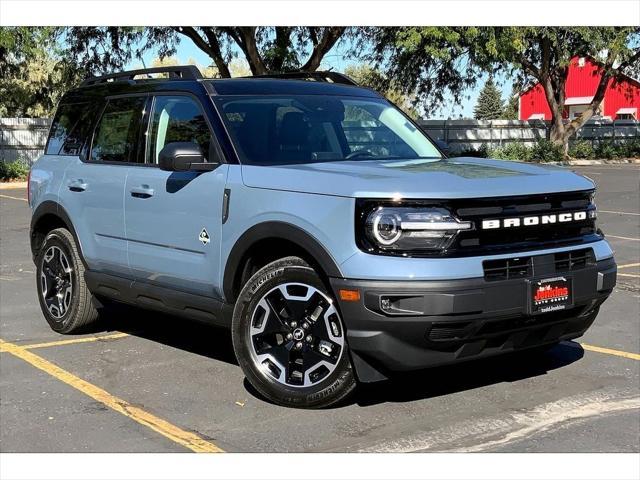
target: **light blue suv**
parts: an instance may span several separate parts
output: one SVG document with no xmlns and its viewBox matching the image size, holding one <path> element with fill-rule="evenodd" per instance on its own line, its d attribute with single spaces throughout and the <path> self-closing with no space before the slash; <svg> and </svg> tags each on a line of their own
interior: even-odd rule
<svg viewBox="0 0 640 480">
<path fill-rule="evenodd" d="M 269 400 L 286 406 L 319 407 L 341 402 L 361 383 L 382 380 L 396 372 L 464 361 L 522 349 L 547 346 L 584 334 L 615 285 L 616 267 L 610 247 L 596 226 L 593 182 L 561 167 L 471 158 L 447 158 L 412 120 L 374 91 L 357 86 L 347 77 L 329 72 L 234 79 L 203 79 L 195 67 L 172 67 L 120 73 L 88 80 L 61 99 L 44 153 L 31 170 L 29 192 L 32 215 L 30 241 L 37 272 L 37 291 L 43 314 L 55 332 L 81 332 L 99 319 L 108 299 L 230 327 L 237 359 L 250 383 Z M 154 73 L 167 75 L 161 79 L 139 78 Z"/>
</svg>

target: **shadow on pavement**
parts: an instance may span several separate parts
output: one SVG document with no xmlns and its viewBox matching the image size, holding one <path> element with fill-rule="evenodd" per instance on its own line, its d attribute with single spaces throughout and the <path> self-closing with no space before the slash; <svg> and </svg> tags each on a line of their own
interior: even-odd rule
<svg viewBox="0 0 640 480">
<path fill-rule="evenodd" d="M 177 317 L 124 305 L 114 305 L 109 307 L 108 313 L 101 327 L 101 331 L 119 331 L 138 337 L 143 338 L 192 353 L 231 364 L 238 365 L 233 350 L 230 330 L 200 323 Z"/>
<path fill-rule="evenodd" d="M 534 350 L 507 354 L 492 358 L 467 362 L 455 365 L 395 374 L 391 380 L 370 384 L 360 384 L 354 396 L 336 408 L 356 404 L 363 407 L 389 402 L 407 402 L 432 398 L 505 382 L 512 382 L 542 375 L 580 360 L 585 353 L 578 343 L 569 342 L 552 347 L 548 350 Z M 237 365 L 229 330 L 123 305 L 117 305 L 110 308 L 102 330 L 115 330 L 230 364 Z M 249 394 L 269 403 L 245 379 L 244 385 Z"/>
<path fill-rule="evenodd" d="M 368 406 L 388 402 L 405 402 L 432 398 L 504 382 L 512 382 L 542 375 L 552 370 L 566 366 L 581 359 L 585 353 L 579 344 L 571 342 L 570 344 L 559 344 L 545 351 L 536 350 L 513 353 L 487 359 L 466 362 L 461 364 L 399 374 L 392 379 L 384 382 L 360 385 L 354 400 L 359 406 Z"/>
</svg>

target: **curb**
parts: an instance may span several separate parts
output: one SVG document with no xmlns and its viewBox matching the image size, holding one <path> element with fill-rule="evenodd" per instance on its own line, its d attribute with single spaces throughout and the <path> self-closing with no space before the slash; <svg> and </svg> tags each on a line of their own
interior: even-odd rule
<svg viewBox="0 0 640 480">
<path fill-rule="evenodd" d="M 26 189 L 27 187 L 27 182 L 1 182 L 0 185 L 0 190 L 19 189 Z"/>
<path fill-rule="evenodd" d="M 633 158 L 631 159 L 623 159 L 601 160 L 597 160 L 581 159 L 571 160 L 563 163 L 570 165 L 579 166 L 602 165 L 608 165 L 631 164 L 640 164 L 640 158 Z"/>
</svg>

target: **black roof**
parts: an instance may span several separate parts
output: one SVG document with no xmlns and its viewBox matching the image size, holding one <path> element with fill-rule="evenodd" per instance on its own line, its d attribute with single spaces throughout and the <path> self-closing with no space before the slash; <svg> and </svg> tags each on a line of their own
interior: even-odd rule
<svg viewBox="0 0 640 480">
<path fill-rule="evenodd" d="M 379 94 L 367 88 L 343 84 L 309 80 L 287 79 L 258 77 L 254 78 L 241 78 L 206 80 L 203 81 L 212 85 L 216 95 L 335 95 L 369 97 L 378 98 Z"/>
<path fill-rule="evenodd" d="M 86 99 L 131 93 L 147 93 L 167 91 L 179 91 L 188 92 L 198 95 L 206 94 L 213 95 L 334 95 L 378 98 L 382 96 L 370 89 L 358 86 L 350 78 L 335 72 L 291 72 L 282 74 L 226 79 L 204 79 L 195 66 L 178 66 L 174 67 L 162 67 L 122 72 L 86 79 L 78 89 L 72 90 L 65 95 L 64 101 L 81 101 Z M 170 78 L 135 78 L 152 73 L 167 73 Z"/>
</svg>

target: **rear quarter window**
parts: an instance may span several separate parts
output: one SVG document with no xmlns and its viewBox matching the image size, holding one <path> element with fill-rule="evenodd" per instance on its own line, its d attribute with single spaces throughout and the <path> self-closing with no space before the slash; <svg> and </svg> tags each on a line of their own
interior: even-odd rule
<svg viewBox="0 0 640 480">
<path fill-rule="evenodd" d="M 82 148 L 84 146 L 91 131 L 92 123 L 95 112 L 95 105 L 89 102 L 83 103 L 62 104 L 59 106 L 53 121 L 46 149 L 46 155 L 65 155 L 74 156 L 79 155 Z"/>
</svg>

